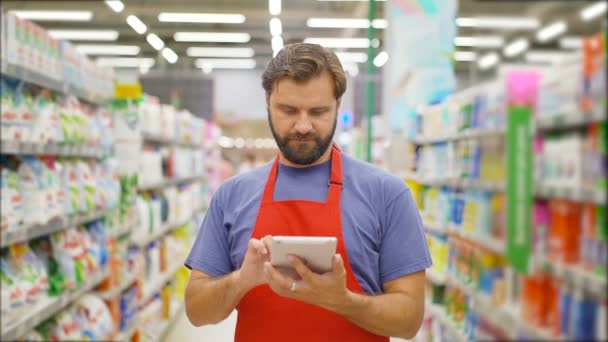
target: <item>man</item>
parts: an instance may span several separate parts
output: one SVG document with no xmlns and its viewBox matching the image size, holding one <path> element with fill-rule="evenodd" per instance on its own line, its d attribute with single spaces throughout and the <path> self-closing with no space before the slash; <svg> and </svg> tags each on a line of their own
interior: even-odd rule
<svg viewBox="0 0 608 342">
<path fill-rule="evenodd" d="M 402 181 L 375 167 L 343 155 L 332 143 L 340 100 L 346 88 L 345 74 L 334 52 L 312 44 L 286 45 L 267 66 L 263 78 L 270 127 L 280 151 L 274 163 L 228 180 L 215 194 L 199 234 L 186 263 L 193 271 L 186 291 L 187 316 L 197 326 L 221 322 L 236 308 L 238 313 L 235 341 L 388 341 L 388 336 L 412 338 L 419 329 L 423 317 L 425 270 L 431 262 L 418 211 L 409 189 Z M 300 259 L 292 258 L 292 263 L 301 278 L 292 279 L 273 268 L 268 261 L 267 237 L 272 235 L 335 236 L 338 240 L 337 253 L 334 257 L 332 272 L 315 275 Z"/>
</svg>

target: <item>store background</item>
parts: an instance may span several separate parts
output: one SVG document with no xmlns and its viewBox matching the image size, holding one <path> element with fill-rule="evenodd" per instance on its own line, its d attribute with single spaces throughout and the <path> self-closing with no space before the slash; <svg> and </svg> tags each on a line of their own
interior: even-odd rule
<svg viewBox="0 0 608 342">
<path fill-rule="evenodd" d="M 435 265 L 427 273 L 427 311 L 417 341 L 460 341 L 485 339 L 606 340 L 606 276 L 607 240 L 606 215 L 606 87 L 606 1 L 544 1 L 400 0 L 376 1 L 371 14 L 368 1 L 275 0 L 263 1 L 234 0 L 212 1 L 111 0 L 107 1 L 2 1 L 1 242 L 1 340 L 91 340 L 142 341 L 231 341 L 237 314 L 217 326 L 192 328 L 183 312 L 183 295 L 189 272 L 182 265 L 214 191 L 227 177 L 272 160 L 277 151 L 267 124 L 261 74 L 270 57 L 285 44 L 316 38 L 341 38 L 321 43 L 337 51 L 348 74 L 348 89 L 342 100 L 336 140 L 345 152 L 372 162 L 405 179 L 416 196 Z M 16 12 L 12 11 L 80 11 L 69 13 Z M 201 16 L 196 13 L 235 14 L 230 16 Z M 373 37 L 367 29 L 372 14 Z M 208 32 L 206 36 L 179 32 Z M 164 13 L 186 13 L 173 18 Z"/>
</svg>

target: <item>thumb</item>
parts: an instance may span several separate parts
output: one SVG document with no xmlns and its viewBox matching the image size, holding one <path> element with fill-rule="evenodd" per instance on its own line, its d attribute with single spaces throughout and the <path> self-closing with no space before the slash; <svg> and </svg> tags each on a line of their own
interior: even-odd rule
<svg viewBox="0 0 608 342">
<path fill-rule="evenodd" d="M 335 272 L 339 272 L 344 270 L 344 265 L 342 257 L 340 254 L 335 254 L 333 260 L 333 271 Z"/>
</svg>

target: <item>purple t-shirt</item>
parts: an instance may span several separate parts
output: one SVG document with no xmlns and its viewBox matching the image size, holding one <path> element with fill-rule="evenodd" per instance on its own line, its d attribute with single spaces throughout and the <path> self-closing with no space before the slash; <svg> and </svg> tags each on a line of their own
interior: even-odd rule
<svg viewBox="0 0 608 342">
<path fill-rule="evenodd" d="M 347 254 L 354 273 L 365 292 L 369 294 L 383 294 L 383 284 L 394 279 L 428 268 L 432 264 L 418 210 L 410 190 L 403 181 L 370 164 L 359 161 L 342 154 L 344 186 L 341 199 L 342 228 Z M 265 184 L 271 168 L 271 163 L 260 168 L 227 180 L 216 192 L 185 265 L 215 277 L 222 276 L 240 268 L 257 216 Z M 327 162 L 307 168 L 293 168 L 280 164 L 274 196 L 275 200 L 298 199 L 325 202 L 328 191 L 328 183 L 331 163 Z"/>
</svg>

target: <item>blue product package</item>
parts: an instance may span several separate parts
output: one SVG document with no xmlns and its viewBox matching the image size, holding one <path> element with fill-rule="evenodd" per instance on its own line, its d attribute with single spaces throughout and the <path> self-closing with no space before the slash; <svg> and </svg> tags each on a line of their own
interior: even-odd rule
<svg viewBox="0 0 608 342">
<path fill-rule="evenodd" d="M 598 306 L 594 300 L 590 298 L 583 298 L 579 303 L 577 314 L 573 319 L 573 330 L 572 334 L 574 339 L 578 341 L 590 341 L 595 339 L 595 329 L 596 317 Z"/>
<path fill-rule="evenodd" d="M 567 286 L 562 286 L 560 293 L 560 302 L 559 306 L 560 310 L 560 331 L 562 335 L 568 338 L 570 337 L 569 330 L 570 319 L 572 296 Z"/>
<path fill-rule="evenodd" d="M 459 191 L 454 194 L 453 201 L 453 222 L 459 230 L 462 223 L 463 214 L 465 203 L 464 194 L 460 191 Z"/>
</svg>

